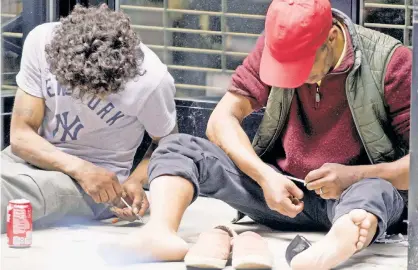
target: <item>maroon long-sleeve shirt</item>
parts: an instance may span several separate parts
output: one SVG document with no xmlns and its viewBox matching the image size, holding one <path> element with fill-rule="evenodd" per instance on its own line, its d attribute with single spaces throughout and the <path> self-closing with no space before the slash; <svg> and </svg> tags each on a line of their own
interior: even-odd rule
<svg viewBox="0 0 418 270">
<path fill-rule="evenodd" d="M 291 106 L 287 122 L 280 138 L 276 143 L 277 163 L 281 170 L 296 177 L 303 178 L 312 170 L 319 168 L 325 163 L 336 163 L 350 165 L 370 164 L 353 120 L 345 93 L 345 82 L 348 74 L 354 63 L 354 53 L 351 40 L 347 35 L 346 40 L 346 52 L 340 65 L 326 76 L 321 82 L 320 87 L 321 99 L 319 104 L 315 104 L 315 96 L 317 84 L 312 85 L 306 84 L 296 90 Z M 412 74 L 412 51 L 406 47 L 398 47 L 390 60 L 385 76 L 385 86 L 384 93 L 392 126 L 396 134 L 407 143 L 409 143 L 410 117 L 410 98 Z M 232 78 L 231 86 L 229 91 L 248 97 L 254 110 L 258 110 L 266 105 L 271 87 L 261 81 L 259 74 L 261 56 L 264 46 L 264 34 L 258 40 L 254 49 L 237 69 Z"/>
</svg>

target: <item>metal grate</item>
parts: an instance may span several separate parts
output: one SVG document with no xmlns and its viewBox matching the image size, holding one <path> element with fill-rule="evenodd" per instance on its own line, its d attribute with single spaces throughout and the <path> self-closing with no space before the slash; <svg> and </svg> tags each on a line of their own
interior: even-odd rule
<svg viewBox="0 0 418 270">
<path fill-rule="evenodd" d="M 2 54 L 3 59 L 2 60 L 3 65 L 2 70 L 2 84 L 1 86 L 2 94 L 12 91 L 12 92 L 16 90 L 16 86 L 15 77 L 19 69 L 20 61 L 20 56 L 13 52 L 4 51 Z M 9 22 L 16 18 L 22 11 L 22 0 L 3 0 L 1 4 L 1 23 L 3 27 Z M 22 39 L 23 35 L 21 32 L 1 32 L 2 39 L 7 38 L 13 41 Z"/>
<path fill-rule="evenodd" d="M 270 0 L 246 0 L 236 1 L 232 4 L 233 0 L 141 0 L 121 0 L 120 9 L 129 14 L 133 20 L 132 24 L 142 35 L 144 43 L 154 50 L 167 65 L 176 79 L 179 96 L 191 96 L 222 95 L 228 85 L 230 76 L 252 48 L 263 29 L 265 16 Z M 367 27 L 389 34 L 402 41 L 408 46 L 412 47 L 412 0 L 363 0 L 360 17 L 360 21 Z M 215 18 L 219 21 L 217 27 L 203 27 L 202 21 L 206 20 Z M 219 39 L 218 46 L 207 46 L 207 43 L 200 44 L 191 40 L 210 40 Z M 204 59 L 201 61 L 179 61 L 179 55 L 185 58 L 195 58 Z M 185 36 L 188 42 L 176 42 L 176 35 Z M 185 20 L 193 21 L 195 23 L 177 23 Z M 251 24 L 258 24 L 258 28 L 251 28 Z M 161 39 L 148 37 L 161 35 Z M 194 2 L 199 3 L 194 6 L 189 4 Z M 236 26 L 241 23 L 241 27 Z"/>
<path fill-rule="evenodd" d="M 218 96 L 223 94 L 228 85 L 230 76 L 252 48 L 263 29 L 265 16 L 270 0 L 119 0 L 117 7 L 130 15 L 133 28 L 138 30 L 142 35 L 144 43 L 157 53 L 175 77 L 179 96 L 195 97 L 210 96 Z M 412 0 L 363 0 L 360 15 L 360 21 L 367 27 L 382 31 L 403 41 L 405 45 L 412 46 Z M 12 19 L 21 12 L 21 1 L 17 0 L 2 1 L 2 24 Z M 22 33 L 4 32 L 1 36 L 12 38 L 22 38 Z"/>
<path fill-rule="evenodd" d="M 22 12 L 22 1 L 20 0 L 3 0 L 1 4 L 1 22 L 2 26 L 4 25 L 8 22 L 13 19 Z M 2 36 L 15 37 L 20 38 L 22 37 L 22 33 L 12 32 L 2 32 Z"/>
<path fill-rule="evenodd" d="M 402 41 L 407 46 L 412 47 L 412 19 L 413 11 L 412 0 L 363 0 L 361 3 L 363 7 L 360 16 L 360 22 L 365 26 L 388 34 Z"/>
<path fill-rule="evenodd" d="M 144 1 L 132 0 L 121 0 L 120 9 L 129 14 L 132 20 L 133 29 L 138 29 L 145 44 L 157 53 L 170 70 L 176 80 L 177 96 L 192 97 L 219 96 L 223 94 L 229 84 L 230 76 L 251 50 L 264 27 L 265 14 L 271 0 L 193 0 L 189 1 L 179 0 Z"/>
</svg>

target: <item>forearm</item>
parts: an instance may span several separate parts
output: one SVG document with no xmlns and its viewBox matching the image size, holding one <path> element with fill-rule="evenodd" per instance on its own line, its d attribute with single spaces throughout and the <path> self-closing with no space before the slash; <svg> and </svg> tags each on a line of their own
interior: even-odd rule
<svg viewBox="0 0 418 270">
<path fill-rule="evenodd" d="M 74 156 L 64 153 L 40 136 L 33 130 L 29 127 L 25 128 L 21 128 L 11 131 L 11 149 L 13 154 L 38 167 L 47 170 L 60 171 L 74 178 L 78 168 L 86 161 Z"/>
<path fill-rule="evenodd" d="M 147 151 L 141 161 L 130 176 L 130 178 L 134 178 L 144 184 L 148 183 L 147 171 L 150 158 L 153 152 L 157 147 L 157 143 L 153 141 L 147 150 Z"/>
<path fill-rule="evenodd" d="M 387 163 L 383 163 L 372 165 L 356 166 L 358 171 L 360 172 L 359 179 L 362 179 L 376 177 L 384 179 L 392 183 L 397 189 L 404 190 L 408 190 L 409 180 L 409 176 L 410 156 L 409 154 L 404 157 L 396 161 Z"/>
<path fill-rule="evenodd" d="M 243 172 L 260 184 L 260 181 L 263 181 L 264 171 L 273 169 L 266 164 L 259 158 L 255 152 L 247 135 L 244 131 L 237 119 L 231 116 L 219 115 L 220 116 L 213 115 L 210 120 L 208 125 L 207 136 L 212 142 L 220 147 Z"/>
</svg>

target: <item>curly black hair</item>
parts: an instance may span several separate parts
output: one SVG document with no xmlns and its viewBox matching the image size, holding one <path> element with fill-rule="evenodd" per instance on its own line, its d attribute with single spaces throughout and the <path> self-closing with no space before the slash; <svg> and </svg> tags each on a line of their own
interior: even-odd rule
<svg viewBox="0 0 418 270">
<path fill-rule="evenodd" d="M 55 28 L 51 43 L 45 47 L 46 56 L 51 73 L 55 75 L 60 84 L 72 90 L 73 96 L 82 97 L 86 94 L 105 95 L 121 91 L 126 81 L 144 73 L 140 67 L 145 56 L 139 47 L 140 39 L 130 26 L 130 19 L 125 13 L 112 11 L 105 5 L 87 8 L 77 4 L 70 15 L 60 20 L 60 25 Z"/>
</svg>

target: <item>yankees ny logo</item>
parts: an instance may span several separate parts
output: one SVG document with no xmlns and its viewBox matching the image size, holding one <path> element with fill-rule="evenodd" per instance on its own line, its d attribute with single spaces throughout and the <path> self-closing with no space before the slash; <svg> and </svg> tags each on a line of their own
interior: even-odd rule
<svg viewBox="0 0 418 270">
<path fill-rule="evenodd" d="M 77 136 L 79 131 L 84 127 L 81 123 L 80 119 L 77 115 L 73 122 L 69 125 L 68 124 L 68 116 L 69 112 L 64 112 L 64 113 L 56 115 L 57 124 L 56 127 L 53 132 L 53 136 L 55 137 L 61 126 L 63 130 L 63 133 L 61 138 L 60 141 L 65 142 L 68 135 L 72 140 L 77 140 Z"/>
</svg>

